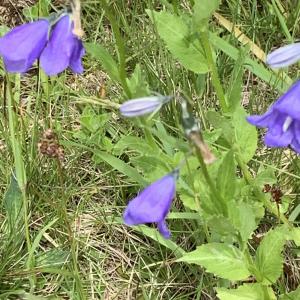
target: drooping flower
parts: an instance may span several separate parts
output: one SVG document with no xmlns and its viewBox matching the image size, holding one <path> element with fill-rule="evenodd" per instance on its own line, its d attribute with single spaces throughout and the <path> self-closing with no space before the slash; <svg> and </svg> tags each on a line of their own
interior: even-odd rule
<svg viewBox="0 0 300 300">
<path fill-rule="evenodd" d="M 162 105 L 170 101 L 173 97 L 171 96 L 165 96 L 160 95 L 156 96 L 153 96 L 145 97 L 129 100 L 125 102 L 121 105 L 120 110 L 121 114 L 126 117 L 132 117 L 141 116 L 155 111 L 161 108 Z"/>
<path fill-rule="evenodd" d="M 167 226 L 165 219 L 171 207 L 172 201 L 175 196 L 176 184 L 176 180 L 178 176 L 178 171 L 177 169 L 172 172 L 156 181 L 147 187 L 136 197 L 130 201 L 123 215 L 124 222 L 128 225 L 137 225 L 149 223 L 157 223 L 158 229 L 161 234 L 166 238 L 170 238 L 170 232 Z"/>
<path fill-rule="evenodd" d="M 298 153 L 300 153 L 300 79 L 269 108 L 265 114 L 261 115 L 255 115 L 247 117 L 248 122 L 259 127 L 263 127 L 268 129 L 264 139 L 266 145 L 272 147 L 285 147 L 289 146 Z"/>
<path fill-rule="evenodd" d="M 290 65 L 295 63 L 300 60 L 300 43 L 292 43 L 294 44 L 287 45 L 279 48 L 268 54 L 266 61 L 268 65 L 269 65 L 273 68 L 279 68 L 286 67 Z"/>
<path fill-rule="evenodd" d="M 41 66 L 45 73 L 50 76 L 55 75 L 70 67 L 74 73 L 83 73 L 83 67 L 81 61 L 81 59 L 85 52 L 82 42 L 78 37 L 73 34 L 73 23 L 71 20 L 69 15 L 65 15 L 57 22 L 52 31 L 49 42 L 42 53 L 40 58 Z"/>
<path fill-rule="evenodd" d="M 36 59 L 38 59 L 47 42 L 47 38 L 49 27 L 49 23 L 46 19 L 42 19 L 37 21 L 21 25 L 16 27 L 3 36 L 0 40 L 0 54 L 3 58 L 4 63 L 5 67 L 8 72 L 14 72 L 23 73 L 27 71 L 33 64 Z"/>
</svg>

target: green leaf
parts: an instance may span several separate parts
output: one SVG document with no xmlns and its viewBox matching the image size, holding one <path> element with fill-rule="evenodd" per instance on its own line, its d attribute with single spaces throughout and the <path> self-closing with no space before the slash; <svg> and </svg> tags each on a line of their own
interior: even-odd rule
<svg viewBox="0 0 300 300">
<path fill-rule="evenodd" d="M 183 202 L 184 206 L 192 210 L 197 211 L 199 210 L 199 208 L 196 201 L 195 196 L 194 196 L 187 191 L 183 189 L 180 190 L 182 191 L 179 191 L 180 200 Z"/>
<path fill-rule="evenodd" d="M 114 59 L 109 53 L 103 46 L 99 44 L 89 43 L 85 43 L 84 45 L 87 52 L 88 53 L 96 59 L 99 60 L 105 70 L 112 80 L 119 82 L 120 82 L 119 69 L 117 64 Z"/>
<path fill-rule="evenodd" d="M 293 227 L 289 233 L 288 232 L 289 236 L 288 239 L 289 239 L 293 240 L 298 247 L 300 247 L 300 227 Z"/>
<path fill-rule="evenodd" d="M 224 137 L 227 142 L 228 146 L 231 146 L 233 142 L 234 133 L 233 130 L 230 120 L 225 117 L 220 115 L 221 114 L 217 112 L 211 110 L 206 112 L 206 116 L 211 125 L 216 129 L 221 129 Z"/>
<path fill-rule="evenodd" d="M 160 36 L 164 41 L 168 49 L 174 57 L 176 59 L 186 68 L 196 73 L 207 73 L 209 69 L 208 68 L 202 47 L 198 39 L 191 39 L 189 27 L 184 20 L 180 17 L 172 14 L 165 11 L 157 12 L 151 10 L 147 10 L 148 15 L 152 19 L 156 26 L 158 32 Z"/>
<path fill-rule="evenodd" d="M 244 256 L 242 252 L 237 248 L 231 245 L 224 244 L 220 243 L 211 243 L 199 246 L 196 250 L 185 254 L 178 261 L 190 263 L 194 263 L 202 266 L 206 268 L 208 272 L 214 273 L 218 276 L 231 280 L 239 280 L 246 279 L 250 274 L 247 268 L 247 264 Z"/>
<path fill-rule="evenodd" d="M 115 154 L 120 155 L 124 153 L 126 149 L 129 149 L 142 154 L 154 154 L 153 148 L 147 143 L 146 144 L 145 139 L 144 139 L 140 137 L 130 136 L 125 136 L 125 135 L 114 145 L 113 152 Z"/>
<path fill-rule="evenodd" d="M 7 190 L 4 197 L 3 204 L 6 211 L 11 233 L 14 233 L 17 229 L 19 222 L 22 220 L 21 215 L 23 205 L 22 194 L 18 184 L 14 175 L 11 176 L 11 181 Z"/>
<path fill-rule="evenodd" d="M 150 91 L 148 85 L 143 76 L 142 71 L 139 64 L 137 64 L 133 73 L 130 78 L 127 78 L 127 83 L 131 93 L 133 99 L 134 98 L 143 97 L 150 94 Z"/>
<path fill-rule="evenodd" d="M 232 200 L 234 196 L 236 184 L 236 169 L 234 160 L 233 151 L 229 150 L 227 153 L 224 157 L 222 162 L 218 170 L 217 181 L 217 188 L 222 198 L 230 200 Z"/>
<path fill-rule="evenodd" d="M 258 273 L 256 276 L 258 281 L 265 284 L 275 283 L 281 274 L 283 262 L 282 253 L 286 238 L 281 226 L 275 229 L 268 232 L 263 239 L 258 248 L 256 252 L 255 263 Z"/>
<path fill-rule="evenodd" d="M 233 69 L 229 83 L 228 90 L 226 94 L 231 112 L 234 112 L 237 107 L 241 104 L 241 99 L 243 87 L 244 65 L 247 51 L 244 50 L 246 49 L 241 49 L 239 53 L 238 59 L 236 61 L 234 65 L 234 69 Z"/>
<path fill-rule="evenodd" d="M 284 295 L 279 296 L 279 300 L 299 300 L 300 298 L 300 287 L 298 287 L 295 291 L 288 293 Z"/>
<path fill-rule="evenodd" d="M 216 241 L 231 243 L 237 240 L 237 231 L 230 220 L 227 218 L 221 215 L 213 215 L 206 218 L 207 220 L 207 224 L 211 233 L 212 239 Z"/>
<path fill-rule="evenodd" d="M 51 2 L 51 0 L 39 0 L 38 3 L 30 7 L 27 7 L 23 9 L 23 13 L 26 18 L 27 19 L 32 21 L 33 20 L 38 19 L 36 18 L 47 17 L 49 14 L 49 6 Z"/>
<path fill-rule="evenodd" d="M 220 300 L 276 300 L 276 296 L 274 294 L 273 290 L 269 287 L 262 286 L 261 284 L 255 283 L 253 284 L 245 284 L 241 286 L 240 286 L 236 289 L 217 288 L 217 295 Z"/>
<path fill-rule="evenodd" d="M 5 25 L 0 25 L 0 37 L 2 37 L 4 35 L 10 30 L 9 27 L 8 27 Z"/>
<path fill-rule="evenodd" d="M 194 13 L 193 16 L 194 26 L 197 27 L 199 26 L 199 29 L 204 28 L 207 23 L 209 19 L 220 4 L 220 0 L 195 0 L 195 3 L 193 9 Z"/>
<path fill-rule="evenodd" d="M 256 220 L 255 212 L 251 205 L 248 204 L 243 202 L 239 203 L 233 201 L 229 203 L 229 218 L 236 229 L 239 232 L 243 242 L 247 242 L 247 241 L 251 236 L 254 230 L 257 228 L 259 220 Z"/>
<path fill-rule="evenodd" d="M 298 204 L 293 210 L 290 214 L 288 219 L 290 222 L 294 222 L 296 220 L 300 213 L 300 204 Z M 300 245 L 299 243 L 298 247 Z"/>
<path fill-rule="evenodd" d="M 261 166 L 259 169 L 254 181 L 255 184 L 262 189 L 265 186 L 263 185 L 269 184 L 271 185 L 276 183 L 277 181 L 274 171 L 274 169 L 270 167 L 264 168 L 266 167 Z"/>
<path fill-rule="evenodd" d="M 36 266 L 40 268 L 44 267 L 59 266 L 64 264 L 68 262 L 70 253 L 67 251 L 61 249 L 55 248 L 54 249 L 50 249 L 46 251 L 41 251 L 36 254 L 35 263 Z"/>
<path fill-rule="evenodd" d="M 245 60 L 245 66 L 249 71 L 257 76 L 269 84 L 277 90 L 281 92 L 286 92 L 289 88 L 289 86 L 293 83 L 292 79 L 291 79 L 286 76 L 282 80 L 279 76 L 275 76 L 273 71 L 271 71 L 266 68 L 261 64 L 251 58 L 247 57 Z M 210 40 L 214 47 L 221 50 L 229 56 L 236 61 L 239 57 L 239 50 L 233 46 L 223 38 L 220 38 L 216 33 L 210 33 Z"/>
<path fill-rule="evenodd" d="M 105 124 L 111 119 L 111 114 L 105 113 L 107 114 L 97 114 L 91 106 L 86 106 L 83 111 L 80 117 L 80 124 L 84 127 L 89 131 L 93 133 L 97 132 L 100 128 L 101 129 L 105 128 Z"/>
<path fill-rule="evenodd" d="M 94 155 L 107 163 L 120 172 L 124 174 L 136 182 L 137 182 L 141 185 L 146 187 L 147 183 L 144 178 L 140 175 L 136 169 L 127 164 L 123 161 L 105 152 L 97 150 L 94 150 Z"/>
<path fill-rule="evenodd" d="M 241 107 L 236 109 L 233 115 L 232 120 L 233 125 L 235 133 L 235 142 L 238 147 L 239 151 L 239 155 L 241 156 L 245 163 L 250 161 L 254 155 L 257 147 L 257 143 L 258 139 L 257 132 L 255 126 L 249 124 L 246 120 L 246 114 L 245 110 Z"/>
</svg>

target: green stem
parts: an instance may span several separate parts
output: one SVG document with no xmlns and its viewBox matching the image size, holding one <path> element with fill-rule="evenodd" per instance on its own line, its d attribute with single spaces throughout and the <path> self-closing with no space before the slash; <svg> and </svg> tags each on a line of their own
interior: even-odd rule
<svg viewBox="0 0 300 300">
<path fill-rule="evenodd" d="M 206 57 L 209 68 L 211 72 L 211 75 L 212 83 L 216 92 L 223 113 L 227 112 L 228 111 L 228 107 L 222 85 L 221 84 L 217 68 L 213 58 L 212 52 L 207 31 L 200 31 L 200 39 L 205 52 Z"/>
<path fill-rule="evenodd" d="M 207 166 L 206 165 L 204 161 L 200 150 L 196 147 L 195 148 L 196 155 L 200 164 L 201 169 L 203 173 L 205 179 L 211 191 L 212 195 L 212 196 L 217 200 L 213 202 L 217 205 L 216 206 L 217 210 L 223 215 L 227 217 L 228 213 L 226 205 L 225 205 L 223 200 L 219 194 L 208 172 Z"/>
<path fill-rule="evenodd" d="M 125 46 L 124 41 L 121 35 L 120 30 L 115 18 L 106 1 L 107 0 L 100 0 L 102 5 L 109 20 L 111 24 L 114 36 L 116 41 L 117 49 L 119 64 L 119 72 L 120 82 L 122 86 L 127 97 L 131 99 L 132 95 L 127 83 L 126 78 L 127 80 L 126 67 L 126 59 Z"/>
<path fill-rule="evenodd" d="M 10 82 L 10 79 L 8 75 L 6 75 L 7 87 L 7 104 L 8 116 L 9 122 L 8 122 L 10 134 L 10 139 L 12 147 L 17 182 L 22 194 L 23 204 L 24 223 L 25 229 L 25 235 L 28 252 L 31 248 L 31 243 L 30 236 L 28 218 L 28 203 L 26 193 L 26 173 L 22 153 L 21 142 L 20 144 L 19 136 L 16 131 L 16 128 L 18 128 L 18 120 L 16 114 L 14 110 L 14 103 L 12 89 Z"/>
<path fill-rule="evenodd" d="M 57 159 L 57 164 L 61 189 L 62 193 L 61 197 L 62 197 L 63 201 L 60 206 L 63 219 L 63 221 L 65 224 L 67 229 L 69 242 L 71 246 L 72 265 L 74 273 L 75 280 L 79 293 L 79 299 L 83 300 L 87 299 L 83 288 L 79 270 L 78 267 L 77 255 L 76 250 L 76 240 L 74 237 L 74 233 L 68 217 L 67 208 L 66 198 L 64 186 L 65 186 L 64 181 L 64 174 L 59 159 Z"/>
</svg>

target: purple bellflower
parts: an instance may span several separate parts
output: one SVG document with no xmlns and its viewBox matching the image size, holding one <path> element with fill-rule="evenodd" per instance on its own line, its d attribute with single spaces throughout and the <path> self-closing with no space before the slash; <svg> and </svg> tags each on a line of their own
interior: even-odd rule
<svg viewBox="0 0 300 300">
<path fill-rule="evenodd" d="M 128 225 L 137 225 L 149 223 L 157 223 L 158 229 L 164 238 L 170 238 L 170 232 L 167 226 L 165 219 L 171 207 L 172 201 L 175 196 L 176 184 L 176 180 L 178 176 L 178 171 L 177 169 L 172 172 L 156 181 L 147 187 L 136 197 L 130 201 L 123 215 L 124 222 Z"/>
<path fill-rule="evenodd" d="M 174 96 L 166 96 L 158 95 L 156 96 L 152 96 L 139 98 L 131 100 L 129 100 L 123 103 L 120 107 L 120 112 L 123 116 L 128 117 L 135 117 L 144 115 L 155 111 L 161 108 L 162 105 L 170 101 L 173 97 Z"/>
<path fill-rule="evenodd" d="M 74 73 L 83 73 L 83 67 L 81 61 L 81 59 L 85 52 L 83 45 L 80 39 L 73 34 L 73 23 L 68 15 L 64 15 L 66 16 L 61 17 L 54 27 L 51 34 L 50 39 L 46 47 L 42 53 L 40 58 L 41 66 L 48 76 L 55 75 L 70 67 Z"/>
<path fill-rule="evenodd" d="M 38 59 L 40 55 L 47 43 L 48 32 L 50 25 L 46 19 L 42 19 L 37 21 L 21 25 L 16 27 L 2 37 L 0 39 L 0 54 L 3 58 L 4 63 L 5 67 L 8 72 L 14 72 L 23 73 L 27 71 L 32 65 L 36 59 Z"/>
<path fill-rule="evenodd" d="M 300 43 L 292 43 L 294 44 L 287 45 L 282 47 L 275 50 L 269 54 L 268 55 L 266 60 L 267 64 L 271 66 L 273 68 L 279 68 L 286 67 L 297 62 L 300 58 Z"/>
<path fill-rule="evenodd" d="M 270 147 L 285 147 L 289 146 L 298 153 L 300 153 L 300 79 L 269 108 L 265 114 L 261 115 L 255 115 L 247 117 L 248 122 L 259 127 L 264 127 L 268 129 L 264 139 L 266 145 Z"/>
</svg>

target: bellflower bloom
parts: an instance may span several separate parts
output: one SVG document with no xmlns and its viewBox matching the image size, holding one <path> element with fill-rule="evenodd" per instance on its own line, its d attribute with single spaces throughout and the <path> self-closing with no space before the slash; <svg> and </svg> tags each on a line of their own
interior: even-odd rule
<svg viewBox="0 0 300 300">
<path fill-rule="evenodd" d="M 6 70 L 9 72 L 14 72 L 23 73 L 27 71 L 32 65 L 36 59 L 38 59 L 47 42 L 48 31 L 50 25 L 48 21 L 43 19 L 37 21 L 21 25 L 16 27 L 3 36 L 0 40 L 0 56 L 2 56 Z"/>
<path fill-rule="evenodd" d="M 300 43 L 292 43 L 294 44 L 287 45 L 282 47 L 275 50 L 269 54 L 268 55 L 266 60 L 267 64 L 271 66 L 273 68 L 279 68 L 286 67 L 300 60 Z"/>
<path fill-rule="evenodd" d="M 129 100 L 123 103 L 120 108 L 120 112 L 123 116 L 128 117 L 135 117 L 144 115 L 155 111 L 161 108 L 162 105 L 170 101 L 173 97 L 174 96 L 165 96 L 159 95 L 157 96 L 152 96 L 139 98 L 131 100 Z"/>
<path fill-rule="evenodd" d="M 130 201 L 123 215 L 124 222 L 128 225 L 136 225 L 150 223 L 157 223 L 158 229 L 164 238 L 169 238 L 171 234 L 167 226 L 165 219 L 171 207 L 172 201 L 175 196 L 176 182 L 178 175 L 178 170 L 175 170 L 167 175 L 156 181 L 149 186 L 144 189 L 139 195 Z"/>
<path fill-rule="evenodd" d="M 41 66 L 48 76 L 55 75 L 70 67 L 74 73 L 83 73 L 83 67 L 81 61 L 81 59 L 85 52 L 82 42 L 72 33 L 73 27 L 73 23 L 70 18 L 69 15 L 65 15 L 57 22 L 51 34 L 50 39 L 46 47 L 42 53 L 40 58 Z"/>
<path fill-rule="evenodd" d="M 264 139 L 266 145 L 272 147 L 285 147 L 289 146 L 298 153 L 300 153 L 300 79 L 269 108 L 267 112 L 261 116 L 257 115 L 250 116 L 247 118 L 248 122 L 256 126 L 268 128 L 268 130 Z"/>
</svg>

